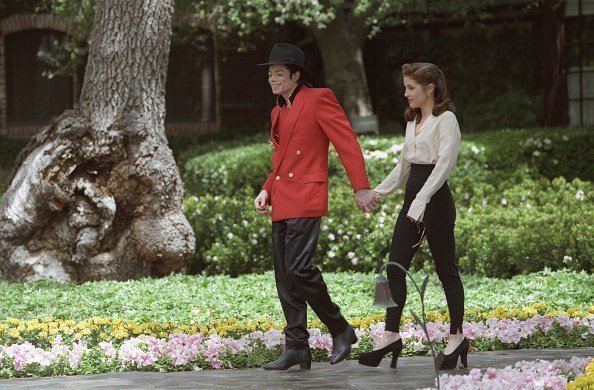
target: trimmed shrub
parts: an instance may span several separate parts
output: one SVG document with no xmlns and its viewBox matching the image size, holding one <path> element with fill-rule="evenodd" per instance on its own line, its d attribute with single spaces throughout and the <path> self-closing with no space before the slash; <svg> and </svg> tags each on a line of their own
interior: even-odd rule
<svg viewBox="0 0 594 390">
<path fill-rule="evenodd" d="M 202 273 L 210 275 L 225 274 L 234 276 L 247 273 L 260 272 L 271 269 L 271 235 L 270 218 L 255 213 L 252 194 L 246 191 L 235 196 L 221 196 L 205 195 L 199 198 L 194 196 L 186 197 L 183 205 L 185 214 L 194 231 L 196 240 L 196 250 L 188 270 L 191 273 Z"/>
<path fill-rule="evenodd" d="M 594 269 L 594 185 L 589 181 L 577 179 L 568 181 L 561 177 L 550 180 L 547 176 L 570 171 L 577 176 L 589 176 L 591 172 L 574 161 L 591 158 L 586 147 L 575 148 L 582 156 L 573 157 L 570 146 L 574 139 L 585 144 L 590 142 L 587 129 L 529 129 L 474 135 L 464 138 L 456 168 L 448 181 L 458 208 L 456 235 L 460 266 L 464 271 L 501 277 L 540 270 L 567 268 L 590 271 Z M 271 269 L 271 230 L 269 218 L 260 216 L 254 211 L 252 201 L 270 170 L 270 151 L 267 145 L 256 144 L 203 155 L 190 160 L 195 175 L 192 192 L 201 196 L 189 196 L 184 205 L 186 214 L 196 233 L 197 249 L 190 271 L 208 274 L 224 273 L 234 275 Z M 395 222 L 402 203 L 403 190 L 383 200 L 376 211 L 370 215 L 361 214 L 355 206 L 352 189 L 337 154 L 331 151 L 329 161 L 330 183 L 330 215 L 323 219 L 315 263 L 327 271 L 371 271 L 387 258 Z M 404 137 L 361 137 L 360 141 L 365 157 L 372 187 L 377 185 L 395 166 Z M 413 267 L 433 266 L 428 245 L 424 241 L 413 263 Z M 558 165 L 550 158 L 539 159 L 544 152 L 560 158 Z"/>
<path fill-rule="evenodd" d="M 500 277 L 508 277 L 518 274 L 538 271 L 546 268 L 555 269 L 594 270 L 594 211 L 593 204 L 594 184 L 576 179 L 572 183 L 559 178 L 549 182 L 545 179 L 530 181 L 497 194 L 493 192 L 481 198 L 474 198 L 470 207 L 459 206 L 456 231 L 457 249 L 461 269 L 468 272 Z M 185 205 L 186 214 L 196 233 L 197 249 L 191 271 L 209 274 L 223 273 L 232 275 L 273 269 L 270 258 L 271 244 L 271 230 L 269 218 L 257 215 L 253 209 L 251 193 L 246 192 L 235 197 L 219 196 L 187 197 Z M 402 199 L 402 192 L 384 200 L 373 214 L 361 214 L 355 206 L 352 191 L 348 186 L 335 186 L 331 190 L 330 215 L 323 219 L 315 263 L 323 269 L 330 271 L 372 271 L 387 258 L 393 230 Z M 417 257 L 417 268 L 427 261 L 432 264 L 428 245 L 424 241 Z"/>
<path fill-rule="evenodd" d="M 459 209 L 459 216 L 456 228 L 457 248 L 461 268 L 466 271 L 490 276 L 509 277 L 517 274 L 537 271 L 546 268 L 555 269 L 568 268 L 580 270 L 594 271 L 594 210 L 592 206 L 594 199 L 594 185 L 590 182 L 585 182 L 578 179 L 568 183 L 564 178 L 558 178 L 551 181 L 544 179 L 537 181 L 529 180 L 522 184 L 505 190 L 500 193 L 491 193 L 481 200 L 477 199 L 469 209 Z"/>
<path fill-rule="evenodd" d="M 197 194 L 230 195 L 242 190 L 247 187 L 255 191 L 260 189 L 271 169 L 272 148 L 266 144 L 254 144 L 245 146 L 236 147 L 216 152 L 203 154 L 189 160 L 185 165 L 183 177 L 187 194 Z"/>
</svg>

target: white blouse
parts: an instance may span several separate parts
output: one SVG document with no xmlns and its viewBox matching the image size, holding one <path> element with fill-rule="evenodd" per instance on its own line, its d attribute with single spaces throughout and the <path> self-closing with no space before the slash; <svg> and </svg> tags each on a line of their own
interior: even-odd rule
<svg viewBox="0 0 594 390">
<path fill-rule="evenodd" d="M 384 180 L 373 191 L 381 195 L 393 194 L 401 185 L 405 183 L 410 173 L 411 164 L 436 164 L 434 169 L 410 206 L 407 216 L 416 221 L 423 221 L 425 209 L 431 198 L 441 187 L 447 179 L 456 162 L 460 146 L 461 136 L 458 122 L 454 113 L 449 110 L 437 116 L 428 116 L 415 136 L 415 121 L 407 122 L 405 139 L 400 158 L 396 166 Z"/>
</svg>

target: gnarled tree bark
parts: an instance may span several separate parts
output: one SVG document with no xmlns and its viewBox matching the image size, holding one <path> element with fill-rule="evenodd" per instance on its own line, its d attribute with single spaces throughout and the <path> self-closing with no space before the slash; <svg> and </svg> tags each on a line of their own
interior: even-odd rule
<svg viewBox="0 0 594 390">
<path fill-rule="evenodd" d="M 21 154 L 16 172 L 4 197 L 0 218 L 0 268 L 6 279 L 17 281 L 56 279 L 64 281 L 83 281 L 105 279 L 123 280 L 140 277 L 164 275 L 182 270 L 195 248 L 193 232 L 181 210 L 183 195 L 183 184 L 166 140 L 164 127 L 165 105 L 165 83 L 171 31 L 172 0 L 103 0 L 96 2 L 92 40 L 79 108 L 67 111 L 33 138 Z"/>
</svg>

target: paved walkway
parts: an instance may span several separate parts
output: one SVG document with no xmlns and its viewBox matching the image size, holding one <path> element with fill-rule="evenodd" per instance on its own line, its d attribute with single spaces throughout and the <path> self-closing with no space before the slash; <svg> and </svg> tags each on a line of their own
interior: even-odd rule
<svg viewBox="0 0 594 390">
<path fill-rule="evenodd" d="M 331 367 L 328 363 L 313 363 L 311 371 L 302 371 L 297 368 L 282 372 L 272 372 L 259 369 L 211 370 L 171 373 L 132 372 L 74 376 L 70 377 L 35 378 L 6 380 L 0 380 L 0 389 L 164 389 L 346 389 L 416 389 L 434 386 L 433 360 L 429 357 L 400 357 L 397 370 L 389 369 L 389 359 L 385 359 L 377 369 L 358 365 L 357 361 L 350 360 Z M 545 360 L 568 359 L 574 356 L 586 357 L 590 356 L 594 357 L 594 348 L 569 349 L 517 350 L 470 353 L 468 357 L 470 368 L 485 369 L 489 367 L 502 368 L 521 360 L 530 360 L 541 359 Z M 468 369 L 451 371 L 446 373 L 467 374 Z"/>
</svg>

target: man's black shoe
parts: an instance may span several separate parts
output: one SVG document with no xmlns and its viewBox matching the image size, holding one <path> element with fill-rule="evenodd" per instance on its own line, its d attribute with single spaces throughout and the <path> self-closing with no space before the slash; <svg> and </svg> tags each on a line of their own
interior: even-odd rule
<svg viewBox="0 0 594 390">
<path fill-rule="evenodd" d="M 337 336 L 333 338 L 333 351 L 330 360 L 330 364 L 335 364 L 340 362 L 346 358 L 351 352 L 352 344 L 356 343 L 358 339 L 352 326 L 349 324 L 347 328 L 344 332 Z"/>
<path fill-rule="evenodd" d="M 286 370 L 299 363 L 302 370 L 311 370 L 311 365 L 312 357 L 310 348 L 308 346 L 307 348 L 293 349 L 294 348 L 287 349 L 283 352 L 281 356 L 276 360 L 263 366 L 263 369 L 268 370 Z"/>
</svg>

